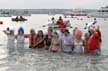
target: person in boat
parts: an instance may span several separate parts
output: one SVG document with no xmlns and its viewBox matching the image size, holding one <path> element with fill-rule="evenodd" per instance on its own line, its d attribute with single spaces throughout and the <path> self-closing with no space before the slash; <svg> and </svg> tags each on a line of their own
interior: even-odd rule
<svg viewBox="0 0 108 71">
<path fill-rule="evenodd" d="M 66 25 L 63 20 L 61 16 L 60 15 L 58 22 L 59 29 L 60 28 L 66 28 Z"/>
<path fill-rule="evenodd" d="M 20 19 L 24 19 L 21 15 L 20 18 Z"/>
<path fill-rule="evenodd" d="M 79 54 L 83 53 L 83 44 L 82 35 L 82 31 L 78 29 L 75 31 L 74 46 L 74 50 L 73 48 L 74 53 L 78 53 Z"/>
<path fill-rule="evenodd" d="M 50 48 L 52 38 L 53 32 L 52 28 L 48 28 L 48 32 L 43 36 L 45 36 L 44 43 L 45 46 L 44 47 L 45 49 L 49 49 L 49 46 Z"/>
<path fill-rule="evenodd" d="M 51 44 L 49 50 L 53 52 L 57 52 L 60 51 L 61 47 L 61 42 L 59 38 L 59 36 L 57 32 L 54 32 L 53 35 L 51 42 Z"/>
<path fill-rule="evenodd" d="M 51 20 L 54 25 L 55 23 L 55 18 L 53 16 Z"/>
<path fill-rule="evenodd" d="M 34 46 L 36 42 L 36 40 L 37 34 L 36 34 L 34 29 L 31 29 L 30 32 L 30 34 L 26 34 L 25 37 L 28 38 L 29 38 L 29 48 L 34 48 Z"/>
<path fill-rule="evenodd" d="M 92 27 L 91 27 L 90 31 L 92 34 L 90 37 L 89 41 L 88 39 L 88 44 L 91 55 L 100 55 L 101 54 L 100 49 L 100 35 L 96 30 L 96 28 Z"/>
<path fill-rule="evenodd" d="M 23 27 L 20 27 L 18 30 L 18 34 L 16 36 L 17 43 L 16 47 L 19 48 L 24 48 L 24 42 L 25 40 L 24 31 Z"/>
<path fill-rule="evenodd" d="M 88 32 L 84 34 L 84 54 L 88 54 L 89 52 L 88 39 L 89 41 L 90 35 Z"/>
<path fill-rule="evenodd" d="M 72 53 L 73 43 L 74 41 L 72 35 L 70 35 L 70 33 L 68 29 L 67 28 L 64 32 L 64 36 L 63 36 L 61 41 L 62 45 L 61 44 L 62 48 L 62 51 L 66 53 Z"/>
<path fill-rule="evenodd" d="M 7 35 L 8 39 L 7 40 L 7 46 L 5 47 L 10 48 L 15 48 L 15 36 L 13 28 L 12 30 L 11 28 L 9 32 L 8 33 L 5 29 L 3 32 Z"/>
<path fill-rule="evenodd" d="M 60 16 L 58 20 L 60 24 L 61 23 L 64 22 L 61 16 Z"/>
<path fill-rule="evenodd" d="M 18 16 L 14 19 L 18 20 L 19 19 Z"/>
<path fill-rule="evenodd" d="M 7 29 L 8 32 L 10 30 L 8 26 Z"/>
<path fill-rule="evenodd" d="M 37 34 L 36 39 L 34 46 L 34 48 L 43 48 L 44 46 L 44 38 L 43 31 L 41 30 L 39 30 Z"/>
</svg>

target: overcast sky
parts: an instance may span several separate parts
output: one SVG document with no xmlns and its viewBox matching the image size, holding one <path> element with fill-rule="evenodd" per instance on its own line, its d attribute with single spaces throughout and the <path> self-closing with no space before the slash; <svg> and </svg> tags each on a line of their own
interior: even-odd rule
<svg viewBox="0 0 108 71">
<path fill-rule="evenodd" d="M 100 7 L 108 5 L 108 0 L 0 0 L 0 9 L 5 9 L 3 8 L 7 9 L 5 8 L 11 9 L 9 8 L 14 9 L 44 9 L 42 8 L 47 9 L 51 8 L 50 9 L 54 8 L 58 9 L 56 8 L 62 9 L 67 8 L 65 9 L 79 8 L 84 8 L 88 9 L 89 8 L 93 9 L 100 8 Z"/>
</svg>

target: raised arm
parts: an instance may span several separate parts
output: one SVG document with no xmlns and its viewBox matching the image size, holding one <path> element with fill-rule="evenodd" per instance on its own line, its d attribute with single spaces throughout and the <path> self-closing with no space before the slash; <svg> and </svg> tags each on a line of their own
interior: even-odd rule
<svg viewBox="0 0 108 71">
<path fill-rule="evenodd" d="M 10 33 L 5 30 L 3 31 L 6 35 L 10 35 Z"/>
</svg>

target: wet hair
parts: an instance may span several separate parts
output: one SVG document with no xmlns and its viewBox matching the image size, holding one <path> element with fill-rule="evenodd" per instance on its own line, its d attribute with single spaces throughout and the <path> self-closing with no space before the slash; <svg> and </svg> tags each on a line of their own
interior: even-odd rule
<svg viewBox="0 0 108 71">
<path fill-rule="evenodd" d="M 14 31 L 14 30 L 10 30 L 10 34 L 15 32 Z"/>
<path fill-rule="evenodd" d="M 48 27 L 48 31 L 50 29 L 51 32 L 53 32 L 53 29 L 50 27 Z"/>
<path fill-rule="evenodd" d="M 38 35 L 39 37 L 39 32 L 41 32 L 42 38 L 44 36 L 43 33 L 43 31 L 41 30 L 38 31 Z"/>
<path fill-rule="evenodd" d="M 89 35 L 90 37 L 90 33 L 88 32 L 87 31 L 84 35 L 84 36 Z"/>
<path fill-rule="evenodd" d="M 59 16 L 59 20 L 60 19 L 63 17 Z"/>
<path fill-rule="evenodd" d="M 70 33 L 68 29 L 65 29 L 64 32 Z"/>
<path fill-rule="evenodd" d="M 55 31 L 54 34 L 58 35 L 57 31 L 56 33 Z"/>
<path fill-rule="evenodd" d="M 90 37 L 90 33 L 88 32 L 87 31 L 84 35 L 85 40 L 86 39 L 89 39 Z"/>
<path fill-rule="evenodd" d="M 41 32 L 43 35 L 43 31 L 41 30 L 39 30 L 38 33 Z"/>
<path fill-rule="evenodd" d="M 31 29 L 30 32 L 35 32 L 35 30 L 33 29 Z"/>
<path fill-rule="evenodd" d="M 57 35 L 57 37 L 59 37 L 58 33 L 56 32 L 53 33 Z"/>
</svg>

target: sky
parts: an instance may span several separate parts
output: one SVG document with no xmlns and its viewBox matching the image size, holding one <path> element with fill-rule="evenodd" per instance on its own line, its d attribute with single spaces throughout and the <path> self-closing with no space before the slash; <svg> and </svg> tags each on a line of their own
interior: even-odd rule
<svg viewBox="0 0 108 71">
<path fill-rule="evenodd" d="M 0 0 L 0 9 L 72 9 L 76 8 L 91 9 L 99 9 L 100 7 L 107 6 L 108 4 L 108 0 Z"/>
</svg>

